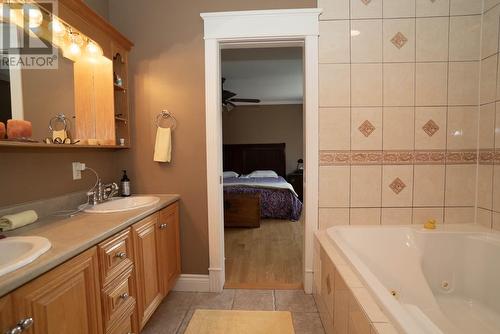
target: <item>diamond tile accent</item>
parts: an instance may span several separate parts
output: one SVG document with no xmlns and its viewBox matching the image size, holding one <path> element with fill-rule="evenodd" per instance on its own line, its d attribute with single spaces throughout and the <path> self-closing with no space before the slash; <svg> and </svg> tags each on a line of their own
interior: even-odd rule
<svg viewBox="0 0 500 334">
<path fill-rule="evenodd" d="M 398 32 L 391 40 L 392 43 L 399 49 L 401 49 L 408 41 L 408 40 L 405 36 L 405 35 L 400 32 Z"/>
<path fill-rule="evenodd" d="M 371 1 L 372 0 L 360 0 L 366 5 L 368 5 Z"/>
<path fill-rule="evenodd" d="M 358 128 L 358 129 L 365 137 L 369 137 L 373 132 L 376 128 L 375 127 L 372 123 L 367 120 L 365 120 Z"/>
<path fill-rule="evenodd" d="M 425 133 L 431 137 L 437 132 L 438 132 L 440 128 L 432 119 L 428 121 L 422 128 Z"/>
<path fill-rule="evenodd" d="M 399 178 L 396 178 L 389 186 L 394 192 L 395 194 L 399 194 L 406 186 L 404 182 Z"/>
</svg>

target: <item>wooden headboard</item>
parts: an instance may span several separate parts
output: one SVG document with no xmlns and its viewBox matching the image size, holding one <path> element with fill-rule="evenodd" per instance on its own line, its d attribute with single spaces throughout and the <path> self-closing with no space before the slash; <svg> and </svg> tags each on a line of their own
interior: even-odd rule
<svg viewBox="0 0 500 334">
<path fill-rule="evenodd" d="M 223 167 L 224 171 L 233 171 L 242 174 L 248 174 L 255 170 L 272 170 L 282 177 L 286 177 L 286 166 L 285 143 L 280 143 L 276 144 L 227 144 L 223 145 Z"/>
</svg>

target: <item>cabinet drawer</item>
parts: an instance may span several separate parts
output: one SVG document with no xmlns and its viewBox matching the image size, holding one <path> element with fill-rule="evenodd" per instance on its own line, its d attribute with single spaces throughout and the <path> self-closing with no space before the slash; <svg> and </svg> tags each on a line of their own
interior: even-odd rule
<svg viewBox="0 0 500 334">
<path fill-rule="evenodd" d="M 133 322 L 133 314 L 131 313 L 125 317 L 117 322 L 116 325 L 111 328 L 107 330 L 106 334 L 134 334 L 133 327 L 134 329 Z"/>
<path fill-rule="evenodd" d="M 127 314 L 134 310 L 136 305 L 133 275 L 133 267 L 130 267 L 114 280 L 109 286 L 102 290 L 103 316 L 104 326 L 107 330 L 115 326 L 115 324 Z"/>
<path fill-rule="evenodd" d="M 130 229 L 127 229 L 101 243 L 98 247 L 99 251 L 100 271 L 102 286 L 106 286 L 108 284 L 128 267 L 133 264 L 132 257 L 132 245 Z"/>
</svg>

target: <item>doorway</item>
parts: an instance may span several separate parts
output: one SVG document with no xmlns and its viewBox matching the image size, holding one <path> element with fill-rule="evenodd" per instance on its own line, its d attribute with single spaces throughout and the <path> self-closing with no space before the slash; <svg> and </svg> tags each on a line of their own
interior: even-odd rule
<svg viewBox="0 0 500 334">
<path fill-rule="evenodd" d="M 222 115 L 224 216 L 225 288 L 264 289 L 302 289 L 303 269 L 304 218 L 302 214 L 303 203 L 303 80 L 303 43 L 297 42 L 297 46 L 275 44 L 258 48 L 238 47 L 222 44 L 221 57 L 222 91 Z"/>
<path fill-rule="evenodd" d="M 225 273 L 223 199 L 222 153 L 222 99 L 220 86 L 221 80 L 221 46 L 230 44 L 234 46 L 251 47 L 274 44 L 295 43 L 303 43 L 304 47 L 304 174 L 304 200 L 307 205 L 303 208 L 304 220 L 303 265 L 302 274 L 305 293 L 312 293 L 313 265 L 313 243 L 314 231 L 317 230 L 318 198 L 318 44 L 320 9 L 297 9 L 295 10 L 276 10 L 210 13 L 201 14 L 204 21 L 205 55 L 206 119 L 207 179 L 208 222 L 209 236 L 209 285 L 210 291 L 217 292 L 222 291 L 225 283 Z"/>
</svg>

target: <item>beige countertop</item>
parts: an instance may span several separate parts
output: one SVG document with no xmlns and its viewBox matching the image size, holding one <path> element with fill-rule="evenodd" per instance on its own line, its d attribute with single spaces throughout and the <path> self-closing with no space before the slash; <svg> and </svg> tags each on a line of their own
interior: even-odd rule
<svg viewBox="0 0 500 334">
<path fill-rule="evenodd" d="M 174 194 L 170 195 L 157 195 L 160 199 L 159 203 L 147 207 L 123 212 L 102 214 L 80 213 L 70 218 L 60 217 L 47 218 L 25 227 L 6 233 L 7 237 L 12 236 L 40 236 L 48 238 L 52 245 L 51 249 L 30 264 L 0 277 L 0 297 L 8 293 L 59 265 L 71 258 L 96 245 L 102 241 L 157 211 L 180 199 L 179 195 Z"/>
</svg>

